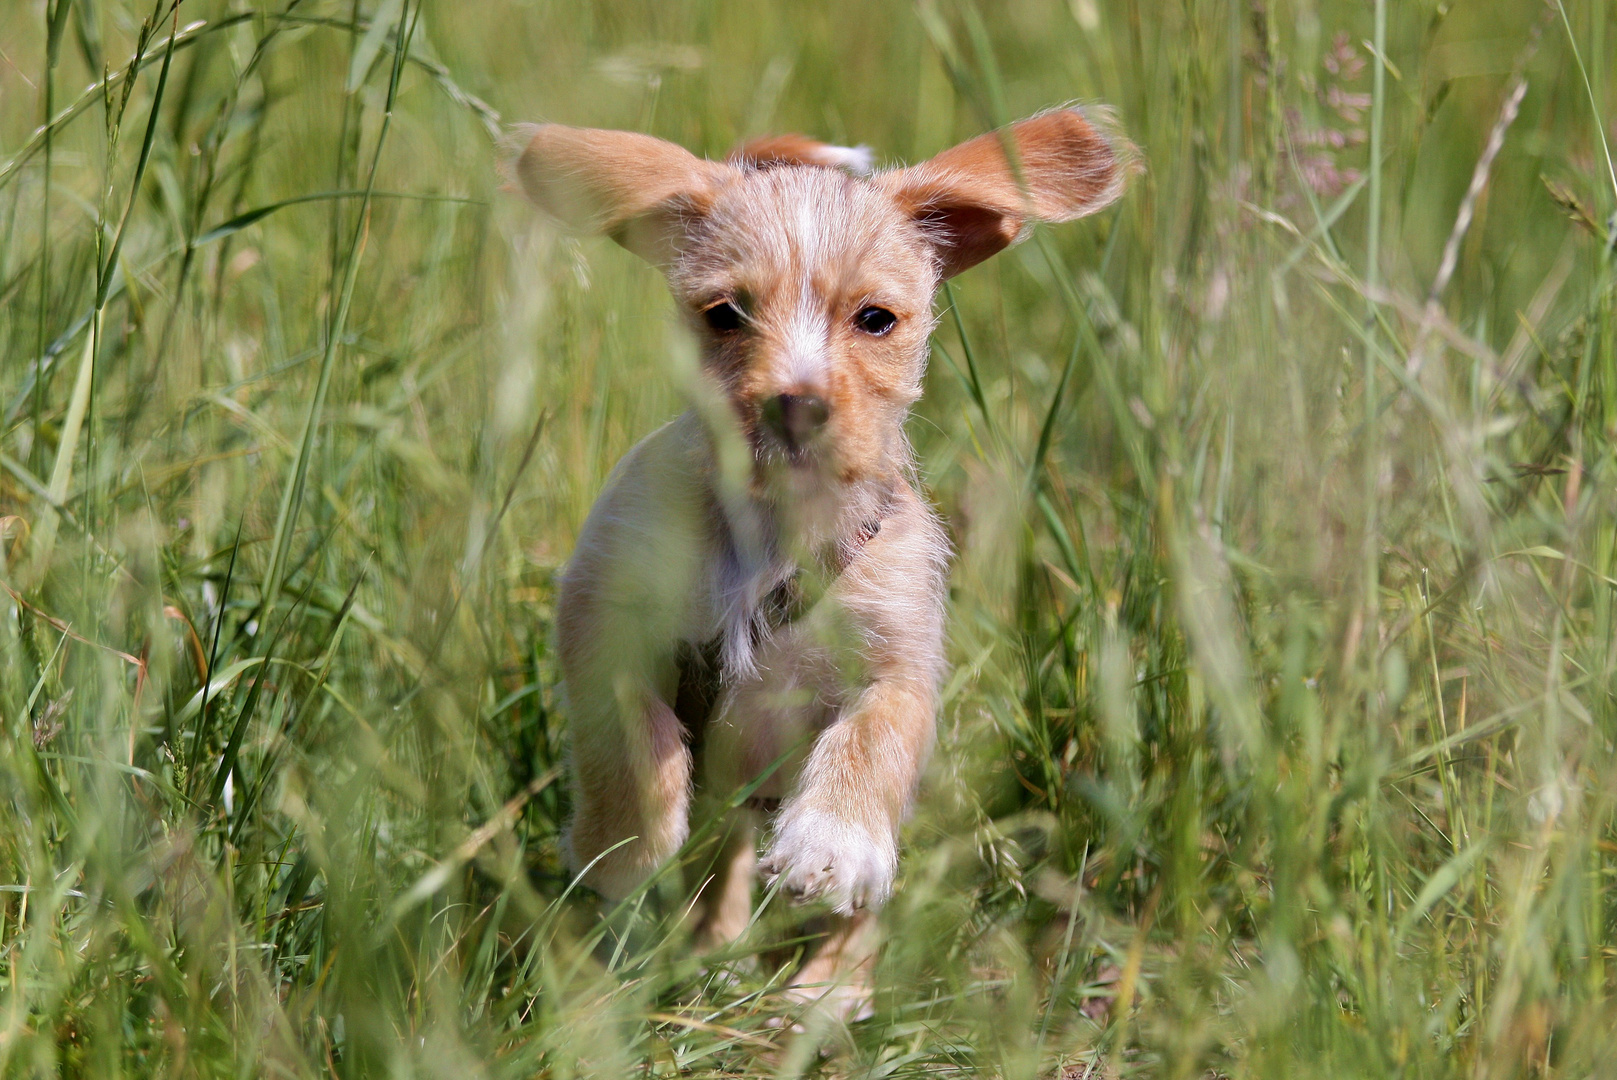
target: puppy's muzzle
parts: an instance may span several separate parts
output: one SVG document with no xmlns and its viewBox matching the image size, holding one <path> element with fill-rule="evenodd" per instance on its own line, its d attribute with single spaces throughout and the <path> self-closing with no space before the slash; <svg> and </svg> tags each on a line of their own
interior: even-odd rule
<svg viewBox="0 0 1617 1080">
<path fill-rule="evenodd" d="M 830 409 L 826 402 L 818 396 L 798 394 L 781 394 L 767 400 L 762 407 L 761 415 L 765 428 L 793 455 L 803 451 L 817 438 L 829 419 Z"/>
</svg>

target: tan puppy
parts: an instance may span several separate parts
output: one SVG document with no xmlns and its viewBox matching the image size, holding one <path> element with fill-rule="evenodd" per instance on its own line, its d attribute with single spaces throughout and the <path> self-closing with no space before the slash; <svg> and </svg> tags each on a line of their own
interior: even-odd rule
<svg viewBox="0 0 1617 1080">
<path fill-rule="evenodd" d="M 932 742 L 942 655 L 948 540 L 917 488 L 903 423 L 921 391 L 937 285 L 1023 238 L 1033 221 L 1061 222 L 1098 211 L 1121 195 L 1133 158 L 1131 146 L 1068 107 L 968 141 L 918 166 L 868 175 L 868 155 L 790 135 L 751 143 L 719 164 L 647 135 L 547 125 L 523 129 L 514 175 L 530 199 L 567 230 L 604 233 L 661 268 L 699 344 L 708 396 L 630 451 L 590 514 L 560 588 L 559 627 L 571 732 L 575 808 L 568 857 L 587 883 L 611 899 L 628 894 L 688 838 L 694 777 L 718 801 L 768 773 L 746 808 L 735 811 L 704 893 L 699 938 L 711 946 L 739 935 L 749 918 L 755 858 L 754 815 L 774 814 L 763 870 L 799 898 L 825 900 L 840 921 L 798 984 L 818 983 L 859 965 L 866 914 L 888 896 L 896 869 L 898 831 Z"/>
</svg>

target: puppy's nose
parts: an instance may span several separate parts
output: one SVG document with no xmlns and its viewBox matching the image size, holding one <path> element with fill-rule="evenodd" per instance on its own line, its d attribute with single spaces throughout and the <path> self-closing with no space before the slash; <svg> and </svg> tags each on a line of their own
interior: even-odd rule
<svg viewBox="0 0 1617 1080">
<path fill-rule="evenodd" d="M 763 420 L 772 433 L 789 449 L 796 450 L 806 446 L 825 425 L 829 417 L 829 408 L 823 399 L 813 395 L 781 394 L 766 401 L 762 410 Z"/>
</svg>

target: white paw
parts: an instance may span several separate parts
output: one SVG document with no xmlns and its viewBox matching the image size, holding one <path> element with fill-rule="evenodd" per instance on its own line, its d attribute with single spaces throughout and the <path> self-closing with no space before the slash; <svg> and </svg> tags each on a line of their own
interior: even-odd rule
<svg viewBox="0 0 1617 1080">
<path fill-rule="evenodd" d="M 802 900 L 824 899 L 838 913 L 846 915 L 864 907 L 880 904 L 890 891 L 897 860 L 896 844 L 891 836 L 877 836 L 861 825 L 819 810 L 787 804 L 777 820 L 771 845 L 760 865 L 766 881 L 773 883 L 778 877 L 785 888 Z"/>
</svg>

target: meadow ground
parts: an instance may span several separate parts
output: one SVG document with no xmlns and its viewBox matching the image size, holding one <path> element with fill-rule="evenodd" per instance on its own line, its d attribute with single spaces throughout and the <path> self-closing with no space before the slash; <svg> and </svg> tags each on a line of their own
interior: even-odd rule
<svg viewBox="0 0 1617 1080">
<path fill-rule="evenodd" d="M 693 0 L 5 0 L 0 12 L 0 1065 L 5 1076 L 755 1076 L 1587 1077 L 1617 1070 L 1617 698 L 1617 314 L 1614 310 L 1613 0 L 919 0 L 773 4 Z M 557 842 L 567 811 L 551 626 L 555 575 L 612 463 L 679 407 L 692 356 L 657 275 L 605 241 L 560 241 L 497 182 L 495 142 L 506 124 L 540 118 L 648 131 L 716 156 L 747 135 L 792 129 L 911 162 L 999 122 L 1071 99 L 1109 102 L 1149 168 L 1115 210 L 1036 238 L 953 283 L 911 437 L 957 546 L 940 745 L 910 825 L 871 1020 L 781 1029 L 780 967 L 800 945 L 790 912 L 771 902 L 740 947 L 701 968 L 684 949 L 673 878 L 612 917 L 567 886 Z"/>
</svg>

